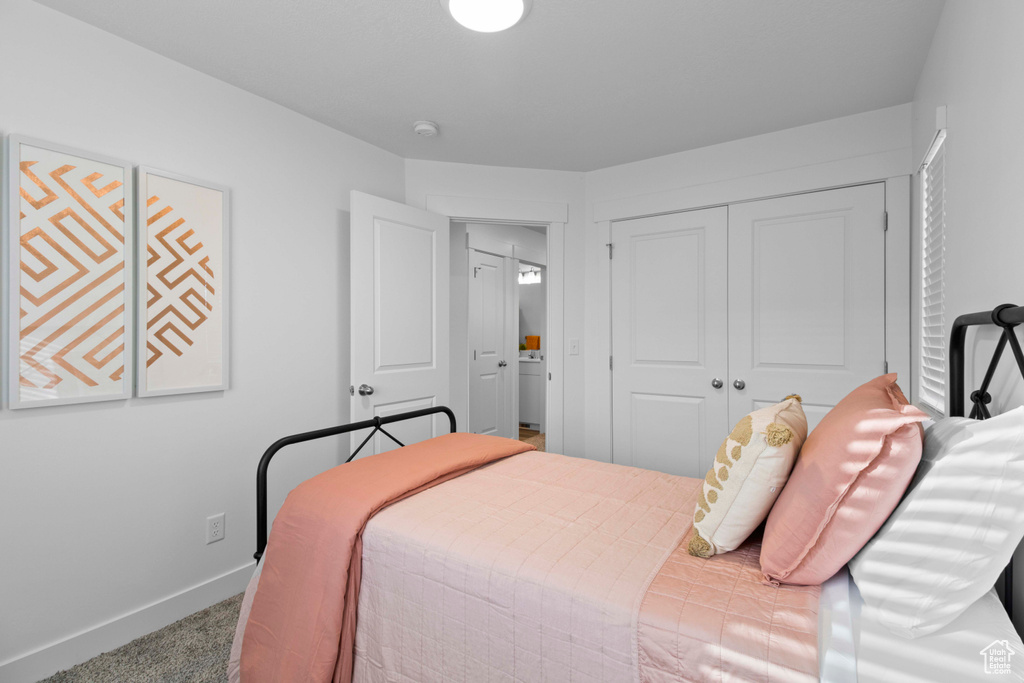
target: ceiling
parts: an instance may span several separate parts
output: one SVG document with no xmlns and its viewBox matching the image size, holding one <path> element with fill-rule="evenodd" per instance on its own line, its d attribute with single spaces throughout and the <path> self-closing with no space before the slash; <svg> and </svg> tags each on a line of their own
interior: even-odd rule
<svg viewBox="0 0 1024 683">
<path fill-rule="evenodd" d="M 458 26 L 435 0 L 41 0 L 38 2 L 406 158 L 579 171 L 592 170 L 911 101 L 943 4 L 936 0 L 538 0 L 522 24 L 500 34 L 477 34 Z M 411 132 L 414 120 L 436 120 L 442 132 L 436 138 L 422 138 Z"/>
</svg>

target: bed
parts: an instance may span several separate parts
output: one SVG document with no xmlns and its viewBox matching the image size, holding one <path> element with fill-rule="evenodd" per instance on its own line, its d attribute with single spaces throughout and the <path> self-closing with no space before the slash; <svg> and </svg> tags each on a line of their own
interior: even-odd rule
<svg viewBox="0 0 1024 683">
<path fill-rule="evenodd" d="M 351 641 L 329 667 L 289 674 L 256 665 L 240 669 L 247 628 L 276 643 L 289 629 L 267 627 L 267 611 L 253 619 L 256 595 L 272 581 L 283 581 L 272 561 L 270 579 L 264 576 L 268 558 L 295 552 L 266 531 L 266 476 L 271 457 L 292 443 L 368 428 L 385 433 L 392 422 L 445 413 L 454 434 L 437 438 L 443 451 L 458 447 L 454 415 L 444 407 L 287 437 L 270 448 L 258 468 L 257 568 L 243 603 L 229 670 L 230 680 L 483 681 L 899 681 L 987 680 L 983 650 L 994 642 L 1024 655 L 1024 648 L 997 593 L 990 591 L 942 629 L 911 640 L 897 640 L 865 605 L 856 584 L 844 569 L 820 586 L 774 585 L 764 579 L 759 562 L 760 540 L 756 533 L 737 549 L 705 560 L 686 552 L 702 481 L 530 450 L 501 456 L 438 482 L 433 471 L 410 485 L 416 494 L 379 497 L 358 534 L 359 553 L 351 561 L 357 584 L 318 602 L 317 613 L 338 611 L 338 596 L 348 597 L 352 623 Z M 967 326 L 996 321 L 1006 330 L 981 389 L 972 395 L 979 419 L 999 355 L 1009 344 L 1024 373 L 1024 356 L 1011 329 L 1024 319 L 1024 308 L 1001 307 L 983 321 L 979 313 L 957 319 L 950 351 L 952 391 L 963 393 L 963 333 Z M 292 610 L 291 619 L 308 619 L 308 612 L 293 614 L 290 590 L 279 592 L 277 612 Z M 430 446 L 416 445 L 390 451 L 421 461 Z M 951 412 L 963 415 L 963 404 L 952 401 Z M 1003 594 L 1011 593 L 1007 571 Z M 1007 679 L 1021 680 L 1016 668 Z"/>
</svg>

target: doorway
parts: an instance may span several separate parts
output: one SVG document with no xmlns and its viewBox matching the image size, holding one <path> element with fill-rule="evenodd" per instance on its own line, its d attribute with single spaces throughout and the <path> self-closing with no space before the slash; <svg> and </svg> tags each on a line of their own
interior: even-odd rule
<svg viewBox="0 0 1024 683">
<path fill-rule="evenodd" d="M 453 406 L 464 405 L 466 431 L 526 440 L 539 447 L 545 444 L 549 413 L 548 322 L 550 289 L 547 285 L 547 225 L 534 225 L 453 221 L 451 233 L 452 255 L 452 335 L 453 347 L 452 370 Z M 465 311 L 465 318 L 457 314 L 460 308 Z"/>
</svg>

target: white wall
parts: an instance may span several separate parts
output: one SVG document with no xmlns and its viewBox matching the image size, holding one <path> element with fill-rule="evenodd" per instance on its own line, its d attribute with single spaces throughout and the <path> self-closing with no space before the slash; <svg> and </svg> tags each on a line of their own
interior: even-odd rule
<svg viewBox="0 0 1024 683">
<path fill-rule="evenodd" d="M 586 175 L 587 218 L 586 241 L 587 276 L 586 299 L 586 452 L 590 458 L 610 460 L 610 409 L 611 375 L 607 366 L 610 353 L 610 264 L 606 245 L 609 241 L 612 220 L 701 208 L 766 197 L 910 175 L 913 167 L 910 145 L 910 105 L 907 104 L 591 172 Z"/>
<path fill-rule="evenodd" d="M 991 309 L 1002 303 L 1024 304 L 1020 257 L 1024 252 L 1024 223 L 1019 202 L 1024 182 L 1024 166 L 1020 161 L 1024 146 L 1024 129 L 1021 114 L 1024 109 L 1024 45 L 1021 41 L 1021 29 L 1024 25 L 1024 4 L 1015 0 L 993 0 L 981 3 L 964 0 L 947 0 L 913 103 L 913 149 L 915 164 L 921 161 L 935 132 L 935 107 L 947 106 L 945 283 L 947 338 L 954 318 L 960 314 Z M 993 386 L 993 413 L 1024 403 L 1024 388 L 1008 351 Z M 972 374 L 968 364 L 967 390 L 976 389 L 972 375 L 980 378 L 991 355 L 995 330 L 968 334 L 967 357 L 975 359 L 976 372 Z M 1024 596 L 1017 590 L 1014 609 L 1018 631 L 1024 627 Z M 1024 553 L 1018 551 L 1015 564 L 1015 583 L 1024 582 Z M 920 245 L 920 221 L 915 221 L 915 244 Z"/>
<path fill-rule="evenodd" d="M 29 680 L 98 653 L 242 589 L 254 549 L 254 471 L 262 451 L 280 435 L 347 421 L 349 356 L 348 199 L 351 188 L 398 200 L 404 199 L 404 160 L 27 0 L 0 0 L 0 65 L 0 132 L 23 134 L 217 182 L 232 189 L 231 388 L 227 392 L 0 412 L 0 680 Z M 284 454 L 272 468 L 272 513 L 293 485 L 336 462 L 336 445 L 321 444 Z M 205 517 L 226 511 L 226 540 L 207 546 L 204 542 Z M 83 632 L 88 634 L 31 657 L 23 656 Z"/>
<path fill-rule="evenodd" d="M 578 456 L 584 456 L 584 404 L 583 399 L 585 345 L 581 345 L 581 355 L 568 356 L 569 339 L 584 337 L 585 245 L 584 222 L 584 177 L 582 173 L 485 166 L 415 160 L 406 160 L 406 200 L 410 205 L 426 208 L 429 196 L 480 198 L 529 202 L 549 202 L 568 205 L 568 221 L 565 228 L 564 299 L 564 327 L 565 347 L 560 352 L 565 361 L 564 440 L 563 453 Z M 560 353 L 555 349 L 548 349 L 549 354 Z"/>
</svg>

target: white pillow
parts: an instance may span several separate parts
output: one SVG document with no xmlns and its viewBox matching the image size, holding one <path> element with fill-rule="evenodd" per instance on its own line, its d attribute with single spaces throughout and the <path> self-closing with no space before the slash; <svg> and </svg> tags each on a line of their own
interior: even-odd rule
<svg viewBox="0 0 1024 683">
<path fill-rule="evenodd" d="M 923 458 L 903 500 L 875 536 L 849 563 L 851 574 L 865 602 L 884 626 L 899 635 L 912 639 L 936 631 L 952 621 L 991 589 L 1024 535 L 1024 406 L 984 421 L 961 418 L 942 418 L 925 432 Z"/>
</svg>

